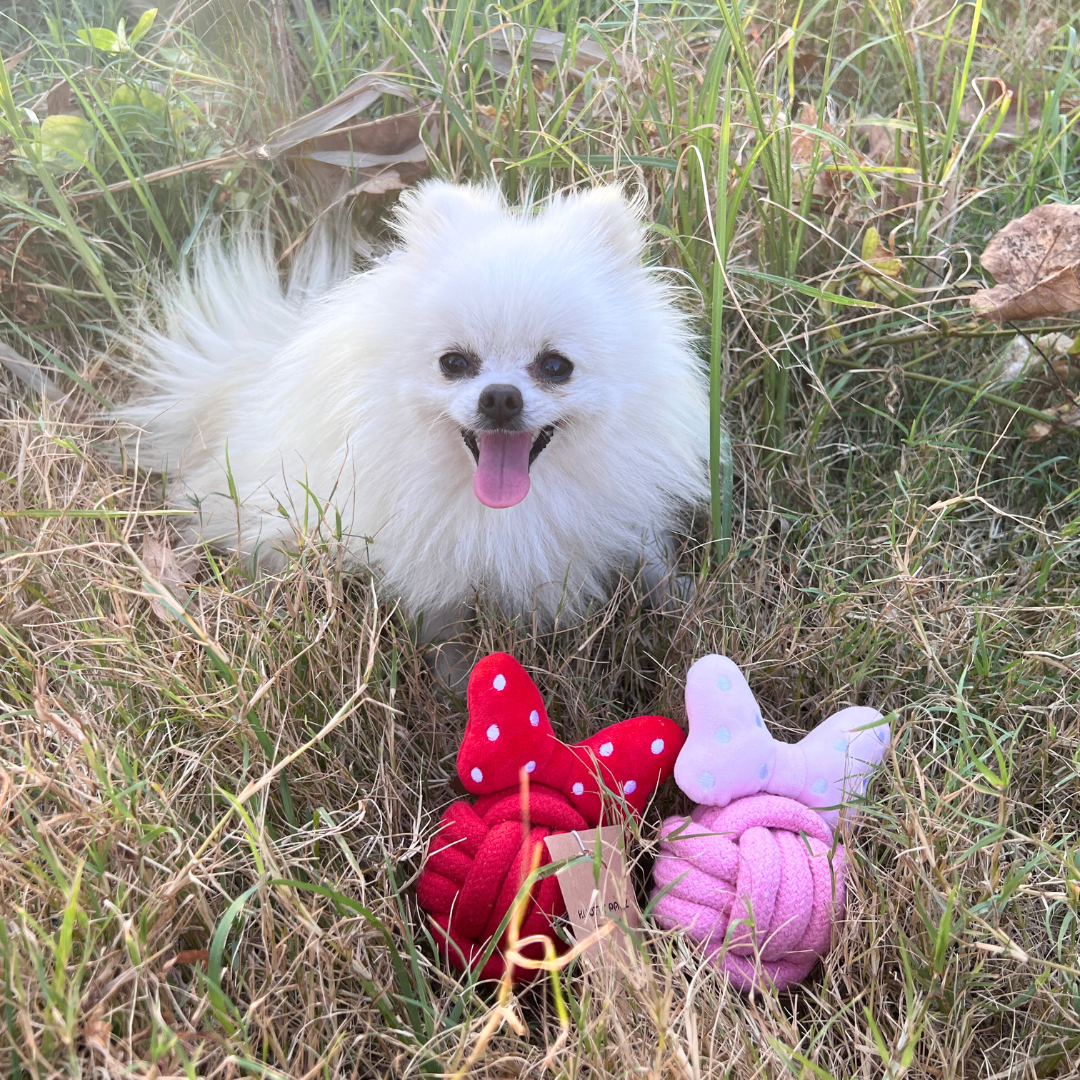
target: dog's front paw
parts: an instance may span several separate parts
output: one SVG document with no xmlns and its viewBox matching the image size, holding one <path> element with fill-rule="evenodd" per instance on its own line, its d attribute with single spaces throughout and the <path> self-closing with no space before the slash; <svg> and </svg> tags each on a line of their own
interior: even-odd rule
<svg viewBox="0 0 1080 1080">
<path fill-rule="evenodd" d="M 666 568 L 664 573 L 656 575 L 643 574 L 643 580 L 646 586 L 645 601 L 653 609 L 666 612 L 679 610 L 687 606 L 694 600 L 697 590 L 697 582 L 695 576 L 688 574 L 678 574 Z"/>
<path fill-rule="evenodd" d="M 679 574 L 676 569 L 674 547 L 670 540 L 654 539 L 646 548 L 641 565 L 641 581 L 644 587 L 646 604 L 658 610 L 671 611 L 685 606 L 693 601 L 697 590 L 697 581 L 693 574 Z"/>
<path fill-rule="evenodd" d="M 695 600 L 697 591 L 697 579 L 695 575 L 689 574 L 674 574 L 668 576 L 668 599 L 676 601 L 687 606 Z"/>
<path fill-rule="evenodd" d="M 457 641 L 448 641 L 428 645 L 424 652 L 424 659 L 433 674 L 439 691 L 452 698 L 461 698 L 464 694 L 472 668 L 477 658 L 476 648 Z"/>
</svg>

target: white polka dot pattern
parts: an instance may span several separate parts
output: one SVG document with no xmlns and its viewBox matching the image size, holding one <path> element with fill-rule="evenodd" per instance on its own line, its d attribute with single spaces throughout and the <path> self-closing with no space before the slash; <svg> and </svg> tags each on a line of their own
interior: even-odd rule
<svg viewBox="0 0 1080 1080">
<path fill-rule="evenodd" d="M 471 779 L 476 783 L 481 783 L 483 780 L 483 773 L 478 767 L 474 767 L 471 771 Z"/>
<path fill-rule="evenodd" d="M 489 740 L 493 742 L 499 739 L 500 731 L 497 725 L 493 724 L 488 727 L 486 734 Z"/>
<path fill-rule="evenodd" d="M 493 682 L 493 686 L 496 691 L 502 691 L 506 685 L 506 677 L 500 673 L 495 676 Z"/>
<path fill-rule="evenodd" d="M 605 757 L 610 757 L 614 749 L 612 742 L 606 742 L 600 746 L 599 751 L 600 756 Z"/>
</svg>

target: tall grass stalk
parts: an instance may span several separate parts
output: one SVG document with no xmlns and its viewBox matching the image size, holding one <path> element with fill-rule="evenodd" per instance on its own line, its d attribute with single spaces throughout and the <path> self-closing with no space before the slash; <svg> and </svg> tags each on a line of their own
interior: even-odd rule
<svg viewBox="0 0 1080 1080">
<path fill-rule="evenodd" d="M 726 390 L 723 331 L 724 295 L 727 285 L 725 268 L 732 240 L 732 219 L 729 213 L 728 197 L 731 169 L 732 72 L 729 65 L 726 70 L 715 187 L 716 195 L 714 250 L 714 263 L 711 277 L 712 289 L 710 335 L 710 482 L 713 538 L 717 557 L 722 561 L 730 553 L 733 464 L 730 441 L 724 425 L 724 409 Z"/>
</svg>

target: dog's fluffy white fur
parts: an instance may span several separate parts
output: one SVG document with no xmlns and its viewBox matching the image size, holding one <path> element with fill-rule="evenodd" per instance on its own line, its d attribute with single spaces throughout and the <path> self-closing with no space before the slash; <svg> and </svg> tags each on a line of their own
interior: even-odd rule
<svg viewBox="0 0 1080 1080">
<path fill-rule="evenodd" d="M 266 245 L 253 236 L 225 248 L 215 239 L 198 254 L 193 273 L 168 285 L 162 297 L 165 327 L 140 335 L 146 391 L 122 410 L 122 418 L 140 430 L 139 463 L 176 476 L 173 503 L 199 508 L 190 536 L 229 546 L 274 567 L 320 515 L 331 530 L 340 516 L 349 554 L 374 565 L 414 616 L 423 612 L 428 626 L 442 626 L 479 592 L 511 613 L 534 609 L 544 623 L 604 595 L 613 573 L 642 560 L 655 568 L 674 527 L 707 493 L 708 406 L 705 374 L 669 286 L 641 263 L 642 231 L 635 212 L 616 188 L 602 187 L 553 201 L 540 212 L 510 210 L 494 189 L 430 182 L 402 198 L 395 222 L 401 246 L 370 270 L 352 276 L 340 233 L 316 232 L 284 289 Z M 516 426 L 536 434 L 554 424 L 554 435 L 530 468 L 531 491 L 518 505 L 493 510 L 474 495 L 476 460 L 462 435 L 479 427 L 478 394 L 492 383 L 519 387 L 523 406 Z M 546 349 L 571 360 L 574 374 L 561 385 L 537 379 L 535 364 Z M 448 379 L 439 364 L 447 352 L 464 352 L 480 364 L 474 377 Z"/>
</svg>

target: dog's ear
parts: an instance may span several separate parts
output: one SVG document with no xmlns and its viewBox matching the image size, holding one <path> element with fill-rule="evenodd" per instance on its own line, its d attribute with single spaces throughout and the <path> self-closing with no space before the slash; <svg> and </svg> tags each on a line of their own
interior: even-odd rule
<svg viewBox="0 0 1080 1080">
<path fill-rule="evenodd" d="M 640 224 L 640 208 L 637 203 L 628 200 L 620 188 L 614 185 L 606 185 L 575 193 L 552 205 L 546 212 L 547 219 L 558 224 L 576 237 L 604 247 L 618 258 L 633 262 L 639 261 L 643 242 L 643 231 Z"/>
<path fill-rule="evenodd" d="M 393 226 L 407 250 L 421 251 L 443 245 L 447 238 L 457 233 L 468 233 L 503 216 L 505 209 L 501 195 L 495 188 L 476 185 L 458 185 L 442 181 L 430 181 L 403 194 L 393 214 Z"/>
</svg>

